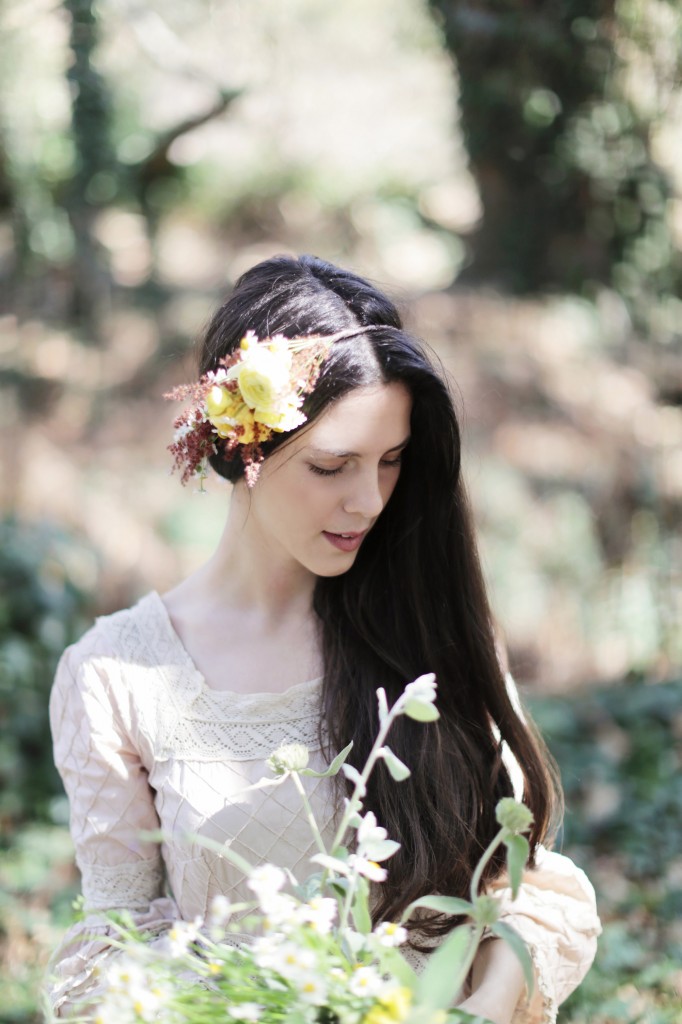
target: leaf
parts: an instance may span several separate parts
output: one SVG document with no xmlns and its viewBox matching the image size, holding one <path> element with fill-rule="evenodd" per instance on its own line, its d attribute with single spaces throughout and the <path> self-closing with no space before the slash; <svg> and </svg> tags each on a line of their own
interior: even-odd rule
<svg viewBox="0 0 682 1024">
<path fill-rule="evenodd" d="M 174 843 L 181 839 L 188 843 L 205 848 L 229 861 L 248 877 L 254 868 L 247 860 L 230 849 L 229 842 L 222 843 L 205 836 L 192 833 L 184 833 L 173 837 Z M 150 842 L 169 842 L 169 835 L 162 830 L 143 831 L 139 835 L 141 839 Z"/>
<path fill-rule="evenodd" d="M 472 916 L 474 908 L 470 902 L 454 897 L 433 895 L 419 898 L 411 903 L 402 914 L 401 919 L 401 923 L 409 918 L 413 910 L 421 907 L 454 916 L 463 914 L 468 917 Z"/>
<path fill-rule="evenodd" d="M 333 776 L 337 774 L 341 768 L 349 754 L 353 746 L 352 740 L 340 753 L 336 755 L 326 770 L 319 772 L 308 768 L 298 771 L 298 775 L 319 778 L 325 778 Z"/>
<path fill-rule="evenodd" d="M 434 1010 L 447 1008 L 458 994 L 460 986 L 460 966 L 464 963 L 473 940 L 472 927 L 463 925 L 453 930 L 435 952 L 431 953 L 426 967 L 420 976 L 416 990 L 416 999 L 418 1004 Z"/>
<path fill-rule="evenodd" d="M 309 858 L 311 863 L 319 864 L 327 870 L 337 874 L 348 875 L 350 870 L 347 864 L 340 860 L 332 856 L 326 854 L 318 853 Z"/>
<path fill-rule="evenodd" d="M 507 850 L 507 865 L 512 891 L 512 898 L 516 899 L 522 879 L 523 872 L 529 856 L 529 844 L 526 838 L 521 835 L 512 835 L 504 840 Z"/>
<path fill-rule="evenodd" d="M 468 1012 L 458 1008 L 454 1008 L 448 1011 L 448 1022 L 454 1022 L 454 1024 L 491 1024 L 490 1019 L 477 1014 L 473 1015 Z"/>
<path fill-rule="evenodd" d="M 411 772 L 409 768 L 393 753 L 389 747 L 384 746 L 378 752 L 379 756 L 383 758 L 392 777 L 396 781 L 402 781 L 410 776 Z"/>
<path fill-rule="evenodd" d="M 362 852 L 371 860 L 379 862 L 383 861 L 394 855 L 399 849 L 401 844 L 396 841 L 387 839 L 371 842 L 362 846 Z"/>
<path fill-rule="evenodd" d="M 366 879 L 359 877 L 358 883 L 353 902 L 352 911 L 353 920 L 356 930 L 362 934 L 369 934 L 372 929 L 371 915 L 369 909 L 369 886 Z"/>
<path fill-rule="evenodd" d="M 502 922 L 497 922 L 489 928 L 493 933 L 508 943 L 519 960 L 522 967 L 528 991 L 529 996 L 532 995 L 535 985 L 534 970 L 531 956 L 525 943 L 514 929 L 508 925 Z"/>
<path fill-rule="evenodd" d="M 403 710 L 406 715 L 414 720 L 421 722 L 427 722 L 436 721 L 440 716 L 438 710 L 434 704 L 416 700 L 411 700 L 406 702 Z"/>
<path fill-rule="evenodd" d="M 192 842 L 213 852 L 226 859 L 241 871 L 247 878 L 255 868 L 247 860 L 231 850 L 227 842 L 221 843 L 204 836 L 186 834 L 185 838 L 189 839 Z"/>
<path fill-rule="evenodd" d="M 354 785 L 356 793 L 362 798 L 366 793 L 366 785 L 357 769 L 353 766 L 345 763 L 341 765 L 341 770 L 348 780 Z"/>
<path fill-rule="evenodd" d="M 382 971 L 396 979 L 402 985 L 414 990 L 417 984 L 418 975 L 416 973 L 399 950 L 391 947 L 380 947 L 377 951 L 377 955 L 379 959 Z"/>
</svg>

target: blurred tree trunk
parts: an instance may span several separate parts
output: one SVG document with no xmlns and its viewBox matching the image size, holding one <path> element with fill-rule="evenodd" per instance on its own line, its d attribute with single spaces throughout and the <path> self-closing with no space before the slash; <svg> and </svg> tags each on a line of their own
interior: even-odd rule
<svg viewBox="0 0 682 1024">
<path fill-rule="evenodd" d="M 545 286 L 580 287 L 587 279 L 612 283 L 618 266 L 637 240 L 649 232 L 652 218 L 661 221 L 670 187 L 650 157 L 649 125 L 637 117 L 625 98 L 616 94 L 617 0 L 431 0 L 459 74 L 461 123 L 473 173 L 479 188 L 484 212 L 482 224 L 472 239 L 472 261 L 466 273 L 472 278 L 493 280 L 515 291 L 531 291 Z"/>
<path fill-rule="evenodd" d="M 111 280 L 102 246 L 97 242 L 94 229 L 98 210 L 112 200 L 118 191 L 116 165 L 110 133 L 111 121 L 111 104 L 106 83 L 92 63 L 99 38 L 99 27 L 95 0 L 63 0 L 63 7 L 71 18 L 70 46 L 72 61 L 67 73 L 71 94 L 72 133 L 76 155 L 74 172 L 65 194 L 64 201 L 74 236 L 73 316 L 94 342 L 101 340 L 104 320 L 111 302 Z"/>
</svg>

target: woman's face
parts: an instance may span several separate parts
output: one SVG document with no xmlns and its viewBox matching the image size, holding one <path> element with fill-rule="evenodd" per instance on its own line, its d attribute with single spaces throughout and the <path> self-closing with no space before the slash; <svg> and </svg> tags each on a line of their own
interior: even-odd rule
<svg viewBox="0 0 682 1024">
<path fill-rule="evenodd" d="M 353 391 L 333 405 L 315 421 L 264 461 L 257 483 L 251 491 L 248 525 L 275 558 L 294 561 L 314 575 L 333 576 L 344 573 L 352 566 L 359 548 L 390 498 L 399 477 L 401 455 L 409 439 L 412 401 L 409 391 L 401 384 L 383 384 Z"/>
</svg>

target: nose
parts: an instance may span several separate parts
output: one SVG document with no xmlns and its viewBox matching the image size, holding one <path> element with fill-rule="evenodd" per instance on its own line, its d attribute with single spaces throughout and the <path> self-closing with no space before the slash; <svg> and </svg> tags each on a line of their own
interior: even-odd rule
<svg viewBox="0 0 682 1024">
<path fill-rule="evenodd" d="M 353 480 L 353 486 L 345 498 L 343 505 L 344 511 L 350 514 L 359 515 L 368 520 L 373 520 L 380 514 L 384 507 L 385 501 L 380 485 L 378 471 L 374 469 L 357 475 Z"/>
</svg>

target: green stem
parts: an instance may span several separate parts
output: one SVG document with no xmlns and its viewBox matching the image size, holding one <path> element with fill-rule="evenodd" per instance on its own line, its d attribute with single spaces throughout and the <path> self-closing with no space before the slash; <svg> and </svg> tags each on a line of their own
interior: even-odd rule
<svg viewBox="0 0 682 1024">
<path fill-rule="evenodd" d="M 493 839 L 478 863 L 471 880 L 470 894 L 471 902 L 475 904 L 484 870 L 496 850 L 509 833 L 507 828 L 503 827 Z"/>
<path fill-rule="evenodd" d="M 291 776 L 299 794 L 306 814 L 307 819 L 319 851 L 326 855 L 327 851 L 306 793 L 299 775 L 296 771 L 292 771 Z"/>
<path fill-rule="evenodd" d="M 459 967 L 459 972 L 456 976 L 456 981 L 455 992 L 461 992 L 474 962 L 484 930 L 484 926 L 476 923 L 471 934 L 470 945 L 466 955 Z"/>
<path fill-rule="evenodd" d="M 339 922 L 339 934 L 343 935 L 346 927 L 357 885 L 357 874 L 349 879 L 349 884 Z"/>
<path fill-rule="evenodd" d="M 400 698 L 390 710 L 380 727 L 377 737 L 358 781 L 355 785 L 344 814 L 339 825 L 332 844 L 332 857 L 340 845 L 347 830 L 351 819 L 362 804 L 362 797 L 358 794 L 364 787 L 378 759 L 378 755 L 390 728 L 399 711 Z"/>
</svg>

